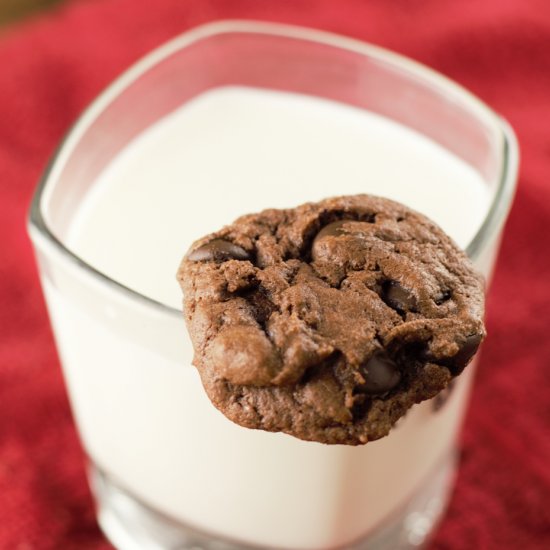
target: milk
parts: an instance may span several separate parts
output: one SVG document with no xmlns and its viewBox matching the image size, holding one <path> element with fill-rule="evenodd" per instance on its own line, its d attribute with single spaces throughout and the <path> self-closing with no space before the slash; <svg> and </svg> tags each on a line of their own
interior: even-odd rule
<svg viewBox="0 0 550 550">
<path fill-rule="evenodd" d="M 45 289 L 62 359 L 74 410 L 86 450 L 93 463 L 148 506 L 179 522 L 222 537 L 273 548 L 322 549 L 351 543 L 402 514 L 407 502 L 451 453 L 466 399 L 471 369 L 466 370 L 444 408 L 435 414 L 430 401 L 413 408 L 388 437 L 362 447 L 328 446 L 299 440 L 287 435 L 248 430 L 231 423 L 208 402 L 192 363 L 192 350 L 182 320 L 173 333 L 161 323 L 137 324 L 131 333 L 117 310 L 117 291 L 110 291 L 103 304 L 88 304 L 101 310 L 96 316 L 68 299 L 46 280 Z M 67 245 L 87 263 L 125 286 L 168 306 L 180 307 L 181 298 L 175 275 L 179 262 L 193 240 L 228 223 L 240 215 L 269 207 L 288 207 L 340 194 L 371 193 L 395 199 L 429 216 L 465 248 L 486 215 L 490 198 L 481 177 L 461 160 L 420 135 L 379 116 L 331 102 L 299 95 L 242 88 L 221 88 L 199 96 L 147 130 L 122 151 L 101 174 L 80 207 L 66 237 Z"/>
<path fill-rule="evenodd" d="M 241 215 L 267 208 L 283 208 L 336 195 L 370 193 L 394 199 L 420 211 L 435 221 L 462 246 L 466 246 L 480 225 L 486 213 L 489 199 L 485 184 L 473 169 L 426 138 L 386 119 L 343 105 L 303 96 L 241 88 L 224 88 L 200 96 L 145 132 L 120 154 L 98 180 L 75 218 L 67 243 L 82 258 L 109 276 L 142 293 L 166 304 L 180 308 L 181 292 L 173 276 L 183 255 L 194 240 L 231 222 Z"/>
</svg>

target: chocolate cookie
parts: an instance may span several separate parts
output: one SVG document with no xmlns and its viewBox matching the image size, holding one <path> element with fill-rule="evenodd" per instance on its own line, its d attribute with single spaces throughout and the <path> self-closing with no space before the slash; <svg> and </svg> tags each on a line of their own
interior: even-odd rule
<svg viewBox="0 0 550 550">
<path fill-rule="evenodd" d="M 366 195 L 333 198 L 285 210 L 268 210 L 239 218 L 235 223 L 196 242 L 183 260 L 177 276 L 184 292 L 184 312 L 195 351 L 194 360 L 209 398 L 228 418 L 245 427 L 285 432 L 302 439 L 334 444 L 358 445 L 385 436 L 412 405 L 434 396 L 467 366 L 483 338 L 484 284 L 467 257 L 439 227 L 422 215 L 394 201 Z"/>
</svg>

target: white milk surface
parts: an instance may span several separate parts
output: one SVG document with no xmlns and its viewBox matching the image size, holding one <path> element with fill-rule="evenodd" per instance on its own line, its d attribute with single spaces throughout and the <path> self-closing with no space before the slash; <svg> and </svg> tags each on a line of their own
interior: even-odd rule
<svg viewBox="0 0 550 550">
<path fill-rule="evenodd" d="M 173 340 L 182 350 L 182 361 L 170 360 L 136 338 L 120 336 L 116 329 L 123 321 L 113 313 L 108 326 L 46 282 L 45 287 L 76 417 L 87 452 L 102 469 L 147 504 L 181 522 L 227 537 L 272 548 L 323 549 L 347 544 L 402 513 L 402 507 L 452 449 L 466 395 L 468 373 L 462 377 L 446 406 L 435 415 L 429 402 L 415 407 L 388 437 L 362 447 L 328 446 L 298 440 L 289 436 L 244 429 L 231 423 L 210 405 L 191 362 L 192 351 L 183 326 L 177 326 Z M 94 267 L 131 288 L 176 308 L 182 300 L 174 277 L 181 258 L 195 239 L 228 223 L 240 215 L 268 207 L 287 207 L 339 194 L 372 193 L 396 199 L 432 217 L 463 247 L 475 233 L 488 209 L 488 195 L 479 176 L 463 162 L 421 136 L 387 120 L 353 108 L 303 96 L 241 88 L 222 88 L 198 97 L 146 131 L 117 156 L 98 179 L 76 216 L 68 238 L 69 247 Z M 158 333 L 158 344 L 171 335 Z"/>
<path fill-rule="evenodd" d="M 181 294 L 174 275 L 181 258 L 194 240 L 231 222 L 240 215 L 268 208 L 290 207 L 336 195 L 369 193 L 395 199 L 428 215 L 462 246 L 466 246 L 483 219 L 488 207 L 488 195 L 479 175 L 465 163 L 424 137 L 384 118 L 340 104 L 304 96 L 242 88 L 222 88 L 200 96 L 142 134 L 116 158 L 98 180 L 75 219 L 67 243 L 85 260 L 109 276 L 146 295 L 175 307 L 180 306 Z"/>
</svg>

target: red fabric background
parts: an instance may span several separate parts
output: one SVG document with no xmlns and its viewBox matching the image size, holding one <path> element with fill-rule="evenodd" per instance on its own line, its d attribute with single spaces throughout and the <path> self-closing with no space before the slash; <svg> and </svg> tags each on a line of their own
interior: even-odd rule
<svg viewBox="0 0 550 550">
<path fill-rule="evenodd" d="M 307 25 L 347 34 L 394 49 L 430 65 L 467 86 L 505 116 L 517 130 L 522 149 L 521 182 L 507 228 L 488 307 L 489 338 L 484 349 L 472 403 L 464 431 L 464 449 L 457 488 L 447 516 L 431 549 L 550 549 L 550 256 L 549 251 L 550 203 L 550 4 L 545 0 L 384 1 L 336 0 L 257 1 L 249 0 L 171 0 L 152 2 L 129 0 L 92 0 L 73 2 L 55 12 L 11 29 L 0 38 L 0 427 L 0 549 L 108 549 L 95 524 L 92 503 L 85 483 L 82 455 L 72 421 L 24 223 L 32 191 L 54 147 L 81 109 L 118 73 L 151 48 L 198 23 L 222 17 L 257 18 Z"/>
</svg>

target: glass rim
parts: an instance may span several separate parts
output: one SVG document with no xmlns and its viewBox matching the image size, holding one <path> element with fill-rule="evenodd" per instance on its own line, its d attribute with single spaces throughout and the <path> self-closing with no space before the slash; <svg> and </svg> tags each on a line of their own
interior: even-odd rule
<svg viewBox="0 0 550 550">
<path fill-rule="evenodd" d="M 499 230 L 508 213 L 515 190 L 519 159 L 517 139 L 510 125 L 479 98 L 457 83 L 438 72 L 412 59 L 381 47 L 352 38 L 325 31 L 305 27 L 276 23 L 247 20 L 221 20 L 200 25 L 183 33 L 154 49 L 134 63 L 106 87 L 81 113 L 61 140 L 40 179 L 32 199 L 27 224 L 32 241 L 44 243 L 59 254 L 71 264 L 83 270 L 106 286 L 125 295 L 129 299 L 155 309 L 160 313 L 181 316 L 180 310 L 139 292 L 110 277 L 84 260 L 64 245 L 49 227 L 43 214 L 42 207 L 50 183 L 56 180 L 75 147 L 91 125 L 112 101 L 150 69 L 167 58 L 195 42 L 220 34 L 241 33 L 270 35 L 304 40 L 338 48 L 379 60 L 420 77 L 458 100 L 468 103 L 478 115 L 499 129 L 502 137 L 502 161 L 496 191 L 483 221 L 465 249 L 470 258 L 475 259 L 495 232 Z"/>
</svg>

